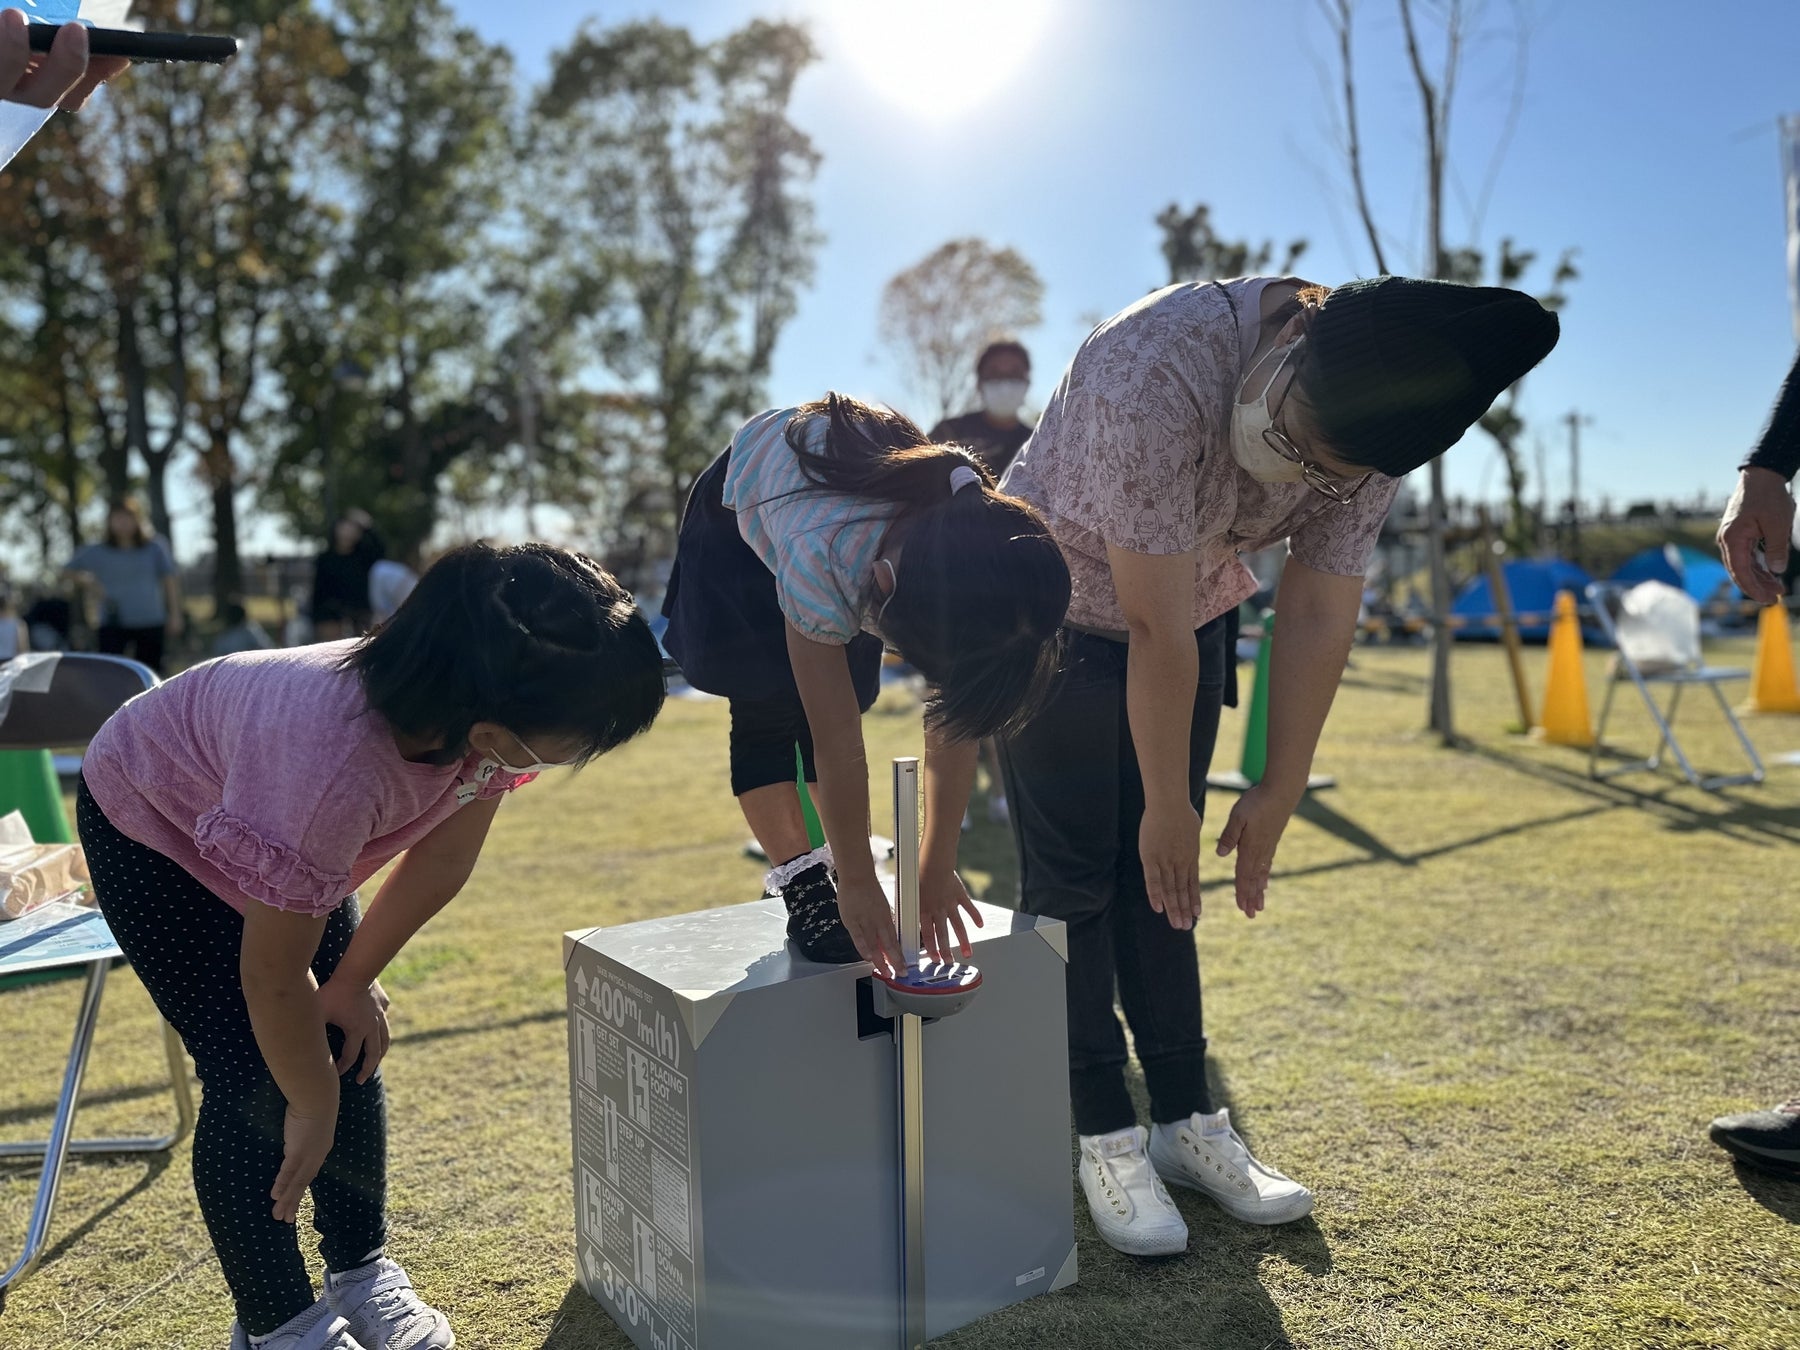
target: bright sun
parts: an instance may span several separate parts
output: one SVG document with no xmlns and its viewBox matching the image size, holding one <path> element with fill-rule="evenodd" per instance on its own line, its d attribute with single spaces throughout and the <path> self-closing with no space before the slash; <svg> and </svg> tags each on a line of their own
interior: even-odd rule
<svg viewBox="0 0 1800 1350">
<path fill-rule="evenodd" d="M 1001 87 L 1025 60 L 1052 16 L 1055 0 L 829 0 L 824 7 L 841 49 L 851 60 L 858 75 L 878 93 L 922 119 L 944 122 L 971 108 Z"/>
</svg>

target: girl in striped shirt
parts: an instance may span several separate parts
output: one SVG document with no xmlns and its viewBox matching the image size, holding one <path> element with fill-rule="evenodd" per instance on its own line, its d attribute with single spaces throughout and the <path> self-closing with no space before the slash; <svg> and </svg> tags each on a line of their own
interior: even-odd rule
<svg viewBox="0 0 1800 1350">
<path fill-rule="evenodd" d="M 876 699 L 884 643 L 921 672 L 927 681 L 926 815 L 919 874 L 925 949 L 939 959 L 968 944 L 962 915 L 981 920 L 955 873 L 956 848 L 981 738 L 1018 725 L 1029 715 L 1057 664 L 1056 634 L 1069 601 L 1069 571 L 1043 520 L 1031 506 L 997 491 L 988 470 L 961 448 L 931 445 L 911 421 L 890 410 L 833 394 L 812 404 L 758 414 L 694 483 L 681 524 L 676 562 L 665 601 L 666 645 L 694 687 L 729 698 L 731 787 L 772 865 L 767 881 L 788 906 L 788 935 L 808 958 L 829 963 L 868 959 L 883 971 L 898 963 L 894 926 L 867 844 L 870 810 L 860 718 Z M 803 776 L 816 793 L 826 847 L 811 847 L 796 786 L 796 747 Z"/>
</svg>

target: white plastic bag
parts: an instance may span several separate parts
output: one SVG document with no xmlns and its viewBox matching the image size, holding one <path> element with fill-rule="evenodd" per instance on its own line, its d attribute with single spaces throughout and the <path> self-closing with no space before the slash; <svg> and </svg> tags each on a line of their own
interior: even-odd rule
<svg viewBox="0 0 1800 1350">
<path fill-rule="evenodd" d="M 90 880 L 82 848 L 73 844 L 40 844 L 32 842 L 21 813 L 14 811 L 0 818 L 0 920 L 11 920 L 58 900 L 87 903 L 82 894 Z"/>
<path fill-rule="evenodd" d="M 1700 611 L 1696 601 L 1684 591 L 1652 579 L 1636 585 L 1622 594 L 1616 626 L 1620 650 L 1645 674 L 1662 673 L 1698 666 L 1701 660 Z"/>
</svg>

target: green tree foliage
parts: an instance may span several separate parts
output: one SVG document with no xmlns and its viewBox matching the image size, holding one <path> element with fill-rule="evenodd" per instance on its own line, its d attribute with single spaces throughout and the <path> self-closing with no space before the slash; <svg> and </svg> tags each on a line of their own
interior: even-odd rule
<svg viewBox="0 0 1800 1350">
<path fill-rule="evenodd" d="M 743 418 L 761 406 L 774 347 L 811 275 L 818 242 L 808 188 L 820 159 L 810 140 L 787 117 L 794 83 L 817 56 L 807 33 L 796 25 L 757 20 L 709 45 L 676 27 L 652 21 L 586 30 L 553 58 L 549 79 L 534 101 L 519 212 L 524 243 L 513 261 L 539 365 L 565 374 L 562 399 L 544 404 L 539 439 L 551 468 L 568 461 L 555 439 L 585 430 L 587 479 L 605 486 L 609 505 L 599 524 L 607 546 L 635 553 L 668 530 L 689 485 Z"/>
<path fill-rule="evenodd" d="M 1167 284 L 1266 274 L 1275 255 L 1273 243 L 1266 240 L 1258 245 L 1245 241 L 1231 241 L 1221 238 L 1212 224 L 1209 206 L 1201 202 L 1187 212 L 1172 201 L 1154 220 L 1162 235 L 1161 251 L 1168 268 Z M 1275 274 L 1288 275 L 1308 246 L 1304 238 L 1290 241 L 1284 249 L 1280 265 L 1274 269 Z"/>
<path fill-rule="evenodd" d="M 293 429 L 280 446 L 267 495 L 300 534 L 323 533 L 330 516 L 356 506 L 373 513 L 397 553 L 414 555 L 438 523 L 441 478 L 465 456 L 501 454 L 513 439 L 517 409 L 502 376 L 483 280 L 509 165 L 511 56 L 457 23 L 445 0 L 346 0 L 335 7 L 344 76 L 325 92 L 330 154 L 312 187 L 336 217 L 325 258 L 291 297 L 282 318 L 280 366 Z M 333 375 L 348 364 L 365 372 L 354 386 Z"/>
<path fill-rule="evenodd" d="M 755 21 L 711 44 L 655 22 L 584 31 L 556 60 L 542 88 L 520 98 L 509 54 L 461 25 L 445 0 L 174 0 L 142 0 L 149 27 L 236 32 L 244 49 L 227 67 L 143 67 L 118 80 L 79 118 L 61 117 L 0 176 L 0 502 L 9 533 L 54 566 L 98 518 L 97 499 L 142 487 L 159 529 L 170 534 L 169 475 L 194 472 L 208 492 L 220 597 L 239 586 L 238 505 L 248 492 L 299 538 L 320 538 L 334 513 L 364 507 L 400 555 L 417 555 L 445 513 L 543 499 L 595 517 L 603 550 L 659 556 L 687 485 L 739 421 L 761 404 L 774 346 L 809 279 L 818 242 L 808 190 L 819 156 L 786 113 L 796 79 L 816 56 L 803 29 Z"/>
</svg>

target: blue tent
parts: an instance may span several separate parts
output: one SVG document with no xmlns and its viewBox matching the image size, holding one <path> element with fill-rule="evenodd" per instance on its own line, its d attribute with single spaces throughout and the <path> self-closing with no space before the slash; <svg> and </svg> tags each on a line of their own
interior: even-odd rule
<svg viewBox="0 0 1800 1350">
<path fill-rule="evenodd" d="M 1552 558 L 1541 560 L 1516 560 L 1503 563 L 1503 572 L 1513 613 L 1518 619 L 1521 638 L 1540 642 L 1547 639 L 1557 591 L 1568 590 L 1575 592 L 1578 603 L 1585 603 L 1585 589 L 1591 580 L 1585 570 L 1566 560 Z M 1466 584 L 1451 606 L 1452 617 L 1461 621 L 1452 631 L 1460 639 L 1491 640 L 1500 637 L 1498 616 L 1485 573 Z"/>
<path fill-rule="evenodd" d="M 1656 580 L 1684 590 L 1697 602 L 1704 605 L 1720 600 L 1741 598 L 1719 558 L 1699 550 L 1672 544 L 1646 549 L 1626 561 L 1615 572 L 1613 580 L 1629 586 L 1647 580 Z"/>
</svg>

